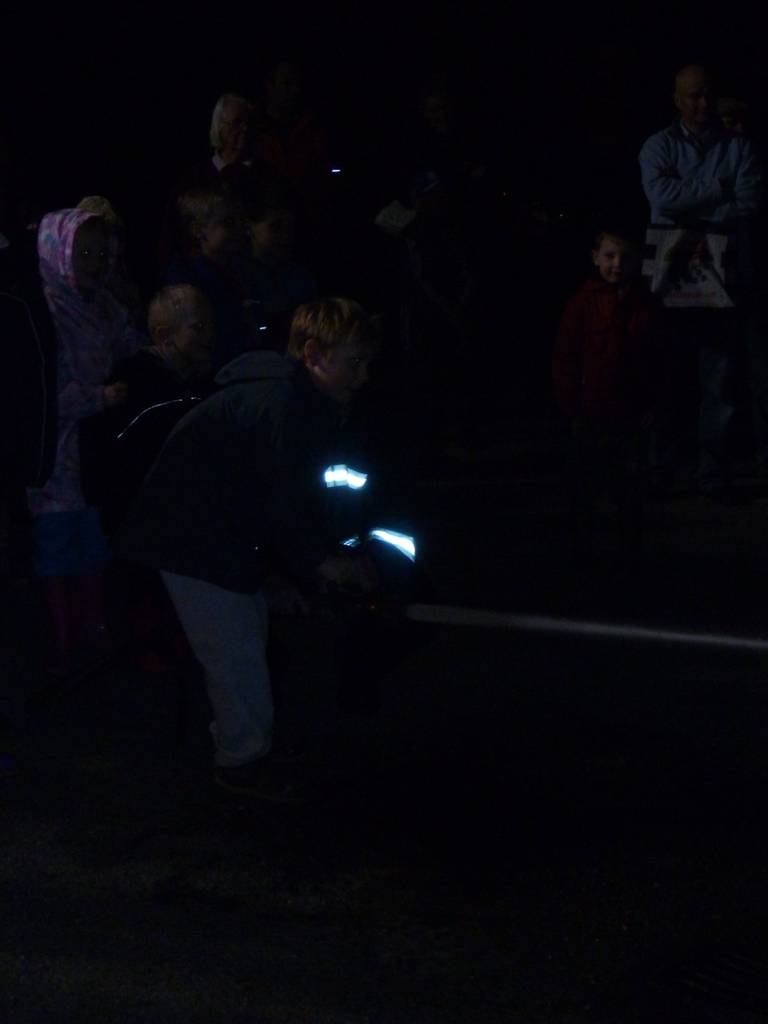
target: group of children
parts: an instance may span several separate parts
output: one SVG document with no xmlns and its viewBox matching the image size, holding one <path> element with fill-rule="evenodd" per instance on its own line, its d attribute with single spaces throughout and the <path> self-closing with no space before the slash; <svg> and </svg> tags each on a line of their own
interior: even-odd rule
<svg viewBox="0 0 768 1024">
<path fill-rule="evenodd" d="M 330 583 L 363 591 L 376 579 L 367 557 L 341 546 L 325 527 L 320 486 L 353 395 L 367 381 L 367 368 L 376 346 L 376 330 L 364 310 L 351 300 L 326 299 L 300 303 L 315 286 L 289 260 L 292 225 L 289 211 L 263 202 L 249 225 L 245 209 L 231 196 L 211 190 L 182 197 L 181 206 L 188 235 L 167 283 L 150 302 L 144 323 L 118 296 L 115 227 L 104 214 L 85 207 L 46 214 L 37 232 L 40 275 L 58 343 L 58 432 L 53 469 L 46 482 L 27 491 L 33 534 L 35 574 L 40 577 L 51 624 L 49 671 L 66 676 L 85 659 L 112 649 L 105 605 L 105 571 L 114 553 L 161 573 L 193 653 L 203 667 L 214 716 L 217 780 L 231 788 L 268 790 L 263 767 L 272 741 L 271 687 L 266 657 L 268 603 L 282 612 L 304 612 L 312 595 Z M 292 311 L 287 345 L 264 337 L 261 307 L 272 311 L 281 268 L 291 270 L 278 284 L 287 293 L 284 312 Z M 145 447 L 116 448 L 117 439 L 139 434 Z M 243 298 L 248 280 L 254 281 L 250 301 Z"/>
<path fill-rule="evenodd" d="M 350 548 L 340 553 L 325 527 L 316 487 L 354 394 L 365 381 L 377 334 L 363 309 L 348 300 L 318 300 L 315 279 L 294 257 L 296 209 L 290 188 L 273 180 L 257 182 L 246 166 L 235 188 L 213 180 L 186 189 L 178 196 L 171 257 L 163 273 L 164 285 L 145 310 L 124 269 L 122 223 L 106 201 L 96 197 L 42 218 L 37 249 L 44 290 L 58 339 L 58 439 L 53 472 L 42 486 L 29 489 L 36 573 L 42 580 L 52 628 L 51 671 L 67 674 L 83 649 L 109 649 L 103 577 L 113 552 L 160 572 L 196 658 L 203 666 L 214 712 L 217 776 L 224 784 L 257 784 L 271 743 L 272 705 L 266 653 L 267 605 L 297 611 L 329 581 L 363 590 L 375 584 L 372 566 Z M 639 245 L 622 228 L 606 225 L 593 242 L 594 277 L 570 300 L 561 321 L 553 361 L 555 396 L 573 431 L 572 483 L 577 546 L 585 547 L 595 498 L 610 484 L 618 498 L 623 542 L 631 549 L 639 545 L 643 484 L 643 453 L 659 412 L 664 322 L 661 309 L 640 278 Z M 140 434 L 142 446 L 116 450 L 114 440 Z"/>
<path fill-rule="evenodd" d="M 285 352 L 260 343 L 261 326 L 239 289 L 245 277 L 243 208 L 229 195 L 197 191 L 180 202 L 189 237 L 166 284 L 149 303 L 146 335 L 110 286 L 115 248 L 107 218 L 86 209 L 63 210 L 44 217 L 39 230 L 40 271 L 59 342 L 58 440 L 54 470 L 45 485 L 28 491 L 34 526 L 35 568 L 41 578 L 52 625 L 52 670 L 67 673 L 78 650 L 109 647 L 104 600 L 104 574 L 114 546 L 119 555 L 160 572 L 194 655 L 203 666 L 214 717 L 217 780 L 229 788 L 270 791 L 265 773 L 273 729 L 270 678 L 266 655 L 268 605 L 296 613 L 329 582 L 363 591 L 376 584 L 372 564 L 328 534 L 317 487 L 354 394 L 365 382 L 377 339 L 373 324 L 361 308 L 350 300 L 320 300 L 296 305 Z M 643 438 L 653 426 L 659 398 L 659 352 L 664 330 L 660 308 L 640 278 L 638 245 L 618 228 L 599 233 L 592 254 L 596 273 L 569 302 L 560 325 L 553 362 L 555 395 L 574 432 L 574 523 L 585 532 L 595 498 L 610 482 L 619 500 L 624 540 L 629 547 L 639 543 Z M 98 462 L 99 439 L 120 437 L 149 411 L 172 408 L 136 465 L 110 462 L 114 447 Z M 261 251 L 287 253 L 291 230 L 272 206 L 249 236 Z M 113 543 L 108 542 L 98 506 L 115 511 L 107 521 Z"/>
<path fill-rule="evenodd" d="M 279 186 L 225 190 L 215 185 L 184 191 L 178 199 L 178 230 L 172 259 L 164 274 L 166 284 L 191 283 L 207 295 L 213 309 L 215 328 L 214 367 L 218 368 L 243 351 L 256 347 L 284 348 L 287 342 L 287 330 L 292 313 L 298 305 L 317 297 L 317 288 L 313 275 L 294 259 L 294 228 L 296 215 L 288 189 Z"/>
</svg>

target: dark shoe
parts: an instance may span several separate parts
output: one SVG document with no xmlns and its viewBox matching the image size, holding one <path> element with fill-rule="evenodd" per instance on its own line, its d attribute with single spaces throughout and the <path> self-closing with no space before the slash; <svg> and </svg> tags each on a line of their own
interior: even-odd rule
<svg viewBox="0 0 768 1024">
<path fill-rule="evenodd" d="M 648 479 L 646 491 L 649 500 L 658 501 L 662 501 L 668 499 L 672 494 L 674 481 L 672 473 L 664 470 L 655 469 L 651 471 Z"/>
<path fill-rule="evenodd" d="M 264 758 L 239 766 L 216 766 L 214 772 L 215 783 L 228 791 L 262 800 L 278 803 L 299 803 L 303 798 L 299 784 L 288 772 L 279 769 L 268 759 Z"/>
<path fill-rule="evenodd" d="M 312 759 L 316 752 L 315 748 L 306 742 L 297 741 L 292 742 L 273 743 L 269 756 L 269 761 L 275 765 L 298 765 L 305 764 Z"/>
<path fill-rule="evenodd" d="M 139 651 L 135 656 L 135 665 L 142 672 L 152 675 L 167 675 L 179 668 L 179 661 L 174 659 L 163 652 L 153 647 L 148 647 Z"/>
<path fill-rule="evenodd" d="M 83 629 L 80 641 L 80 647 L 89 651 L 95 652 L 106 655 L 112 655 L 114 652 L 114 643 L 110 633 L 105 625 L 97 625 Z"/>
<path fill-rule="evenodd" d="M 11 753 L 0 752 L 0 778 L 6 778 L 15 776 L 20 774 L 20 769 L 16 758 Z"/>
<path fill-rule="evenodd" d="M 745 490 L 736 488 L 731 485 L 720 485 L 703 491 L 704 495 L 710 499 L 713 503 L 728 507 L 739 507 L 747 505 L 751 503 L 753 499 L 752 494 Z"/>
<path fill-rule="evenodd" d="M 43 675 L 53 682 L 64 681 L 71 677 L 74 672 L 74 659 L 72 655 L 66 655 L 56 652 L 52 652 L 44 661 L 41 667 Z"/>
</svg>

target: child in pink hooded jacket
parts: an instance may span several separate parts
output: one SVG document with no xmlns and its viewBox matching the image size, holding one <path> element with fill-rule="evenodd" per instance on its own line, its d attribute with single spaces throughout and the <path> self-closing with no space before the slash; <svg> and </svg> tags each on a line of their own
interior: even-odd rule
<svg viewBox="0 0 768 1024">
<path fill-rule="evenodd" d="M 105 385 L 115 361 L 136 351 L 147 340 L 132 327 L 128 313 L 105 288 L 109 267 L 109 236 L 102 219 L 81 209 L 66 209 L 44 216 L 38 234 L 39 264 L 46 300 L 52 315 L 58 341 L 58 441 L 54 470 L 44 486 L 28 491 L 29 508 L 34 522 L 35 572 L 43 578 L 46 599 L 52 620 L 56 667 L 66 671 L 77 642 L 108 645 L 103 602 L 103 571 L 110 557 L 96 509 L 86 503 L 80 480 L 79 421 L 125 400 L 126 386 L 120 382 Z"/>
</svg>

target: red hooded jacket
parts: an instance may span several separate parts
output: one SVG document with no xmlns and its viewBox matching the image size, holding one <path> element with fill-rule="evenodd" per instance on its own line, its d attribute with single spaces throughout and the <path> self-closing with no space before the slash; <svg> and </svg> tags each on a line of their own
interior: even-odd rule
<svg viewBox="0 0 768 1024">
<path fill-rule="evenodd" d="M 665 332 L 662 306 L 650 293 L 645 282 L 639 278 L 621 290 L 599 279 L 590 279 L 569 301 L 561 319 L 553 356 L 553 378 L 555 397 L 559 407 L 568 418 L 582 417 L 595 425 L 620 429 L 636 429 L 643 418 L 656 406 L 662 378 L 661 355 Z"/>
</svg>

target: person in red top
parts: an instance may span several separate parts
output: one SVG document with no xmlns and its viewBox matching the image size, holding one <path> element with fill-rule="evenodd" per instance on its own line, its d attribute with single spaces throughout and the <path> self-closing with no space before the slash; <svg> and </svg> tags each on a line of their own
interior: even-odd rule
<svg viewBox="0 0 768 1024">
<path fill-rule="evenodd" d="M 255 119 L 253 134 L 253 156 L 264 165 L 269 166 L 282 178 L 290 182 L 305 209 L 305 214 L 316 227 L 325 225 L 324 216 L 330 196 L 331 163 L 328 151 L 328 140 L 324 129 L 305 101 L 301 70 L 297 65 L 289 61 L 279 61 L 271 67 L 264 81 L 263 116 Z"/>
<path fill-rule="evenodd" d="M 560 323 L 553 356 L 553 384 L 557 404 L 570 423 L 575 445 L 572 462 L 575 542 L 579 552 L 587 546 L 587 529 L 596 499 L 607 490 L 612 490 L 618 505 L 622 547 L 633 550 L 640 546 L 644 453 L 654 418 L 661 381 L 662 310 L 641 278 L 638 246 L 623 231 L 605 230 L 597 235 L 591 257 L 597 273 L 569 300 Z"/>
</svg>

